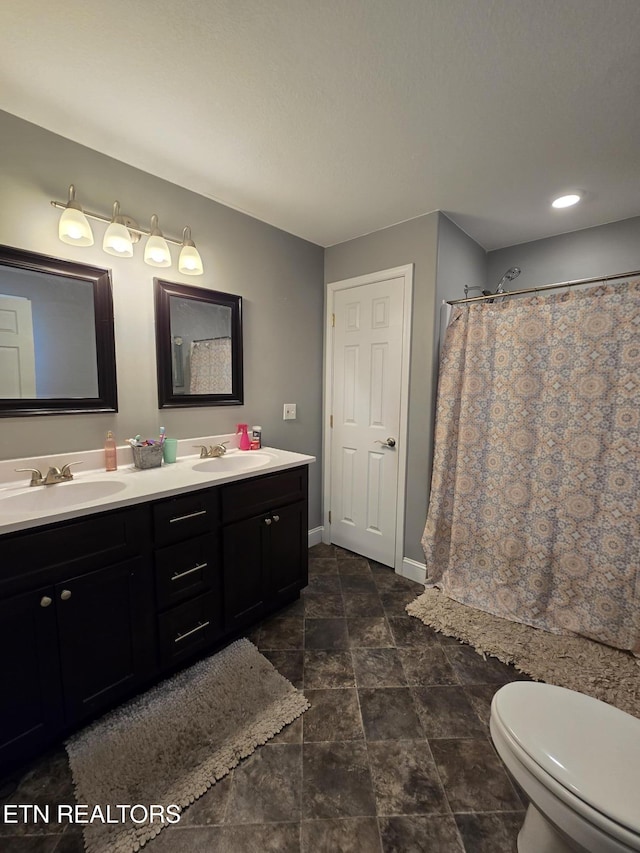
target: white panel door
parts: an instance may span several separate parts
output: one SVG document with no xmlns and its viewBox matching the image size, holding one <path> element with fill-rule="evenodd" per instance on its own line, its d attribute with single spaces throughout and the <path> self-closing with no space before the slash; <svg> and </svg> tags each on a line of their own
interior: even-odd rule
<svg viewBox="0 0 640 853">
<path fill-rule="evenodd" d="M 331 542 L 390 566 L 395 564 L 398 472 L 398 439 L 400 431 L 400 411 L 403 346 L 404 278 L 398 277 L 339 290 L 334 293 L 333 383 L 331 447 Z"/>
<path fill-rule="evenodd" d="M 29 299 L 0 294 L 0 398 L 36 398 L 35 368 L 35 359 L 31 303 Z"/>
</svg>

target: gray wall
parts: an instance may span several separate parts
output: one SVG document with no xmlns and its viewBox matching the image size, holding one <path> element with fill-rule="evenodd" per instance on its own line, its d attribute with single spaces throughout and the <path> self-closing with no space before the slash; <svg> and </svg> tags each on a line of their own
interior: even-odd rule
<svg viewBox="0 0 640 853">
<path fill-rule="evenodd" d="M 512 290 L 562 281 L 602 275 L 610 275 L 640 269 L 640 216 L 633 218 L 500 249 L 487 253 L 487 276 L 493 290 L 508 267 L 519 266 L 523 272 L 511 285 Z"/>
<path fill-rule="evenodd" d="M 431 429 L 431 415 L 434 311 L 435 301 L 437 240 L 439 213 L 434 213 L 325 249 L 325 282 L 332 282 L 410 263 L 414 264 L 412 338 L 411 348 L 405 531 L 404 555 L 424 564 L 424 556 L 420 543 L 425 524 L 430 476 L 432 434 Z"/>
<path fill-rule="evenodd" d="M 316 455 L 318 462 L 310 467 L 310 529 L 320 525 L 323 295 L 323 249 L 215 202 L 74 143 L 6 113 L 0 112 L 0 243 L 111 269 L 113 286 L 119 413 L 0 418 L 0 455 L 5 458 L 103 447 L 106 431 L 112 429 L 119 443 L 137 433 L 155 435 L 163 424 L 168 435 L 181 438 L 232 432 L 239 421 L 262 424 L 265 444 Z M 164 279 L 234 293 L 243 296 L 245 406 L 158 411 L 154 327 L 153 277 L 159 274 Z M 50 199 L 65 200 L 70 182 L 76 185 L 77 199 L 86 209 L 109 215 L 114 200 L 120 200 L 122 211 L 147 228 L 151 214 L 156 213 L 165 235 L 179 239 L 184 225 L 190 225 L 205 267 L 204 277 L 186 277 L 177 271 L 177 247 L 172 247 L 173 267 L 159 271 L 142 263 L 142 242 L 135 247 L 132 259 L 120 259 L 103 253 L 101 246 L 105 226 L 92 221 L 96 244 L 84 249 L 59 242 L 56 229 L 60 213 L 49 204 Z M 298 420 L 282 422 L 283 402 L 297 402 Z"/>
</svg>

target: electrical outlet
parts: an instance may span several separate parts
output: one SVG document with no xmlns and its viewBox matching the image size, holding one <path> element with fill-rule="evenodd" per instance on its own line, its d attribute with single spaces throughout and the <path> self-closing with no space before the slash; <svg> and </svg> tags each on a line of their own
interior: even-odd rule
<svg viewBox="0 0 640 853">
<path fill-rule="evenodd" d="M 296 413 L 296 404 L 284 404 L 283 413 L 283 420 L 295 420 L 297 416 Z"/>
</svg>

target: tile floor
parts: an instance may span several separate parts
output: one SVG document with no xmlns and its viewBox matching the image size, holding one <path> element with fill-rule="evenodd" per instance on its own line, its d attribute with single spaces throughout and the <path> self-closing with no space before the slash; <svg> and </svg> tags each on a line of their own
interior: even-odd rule
<svg viewBox="0 0 640 853">
<path fill-rule="evenodd" d="M 487 734 L 490 699 L 499 686 L 522 676 L 494 659 L 484 660 L 471 648 L 438 634 L 405 612 L 404 606 L 423 590 L 420 585 L 395 575 L 390 569 L 332 546 L 318 545 L 310 550 L 310 581 L 301 598 L 247 635 L 286 677 L 309 698 L 311 710 L 247 759 L 185 812 L 179 825 L 167 828 L 143 850 L 154 853 L 389 853 L 513 853 L 526 806 L 508 778 Z M 73 802 L 73 790 L 63 748 L 45 755 L 24 777 L 6 802 L 38 803 Z M 79 853 L 84 849 L 77 827 L 50 826 L 33 835 L 0 824 L 0 850 L 9 853 Z"/>
</svg>

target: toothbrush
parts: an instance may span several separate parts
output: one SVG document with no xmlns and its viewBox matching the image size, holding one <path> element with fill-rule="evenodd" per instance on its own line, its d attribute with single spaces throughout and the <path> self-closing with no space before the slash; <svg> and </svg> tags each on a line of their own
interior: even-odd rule
<svg viewBox="0 0 640 853">
<path fill-rule="evenodd" d="M 163 444 L 165 439 L 165 427 L 161 426 L 160 429 L 160 444 Z"/>
</svg>

